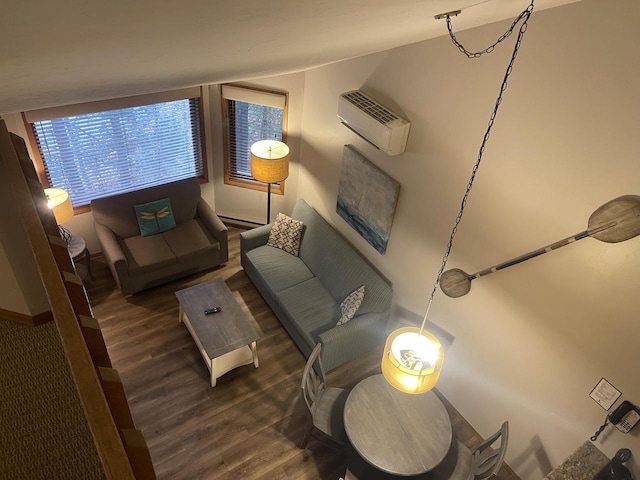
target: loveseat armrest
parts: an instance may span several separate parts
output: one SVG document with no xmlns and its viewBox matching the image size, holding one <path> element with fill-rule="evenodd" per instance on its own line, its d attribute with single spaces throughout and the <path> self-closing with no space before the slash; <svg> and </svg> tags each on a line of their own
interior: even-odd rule
<svg viewBox="0 0 640 480">
<path fill-rule="evenodd" d="M 200 198 L 197 207 L 197 211 L 196 215 L 207 229 L 214 237 L 219 242 L 221 263 L 224 263 L 228 261 L 228 231 L 227 226 L 223 223 L 204 199 Z"/>
<path fill-rule="evenodd" d="M 128 274 L 128 263 L 124 253 L 118 242 L 114 233 L 107 227 L 101 224 L 95 223 L 95 228 L 100 245 L 101 245 L 102 253 L 115 280 L 119 289 L 126 295 Z"/>
<path fill-rule="evenodd" d="M 376 312 L 357 315 L 347 323 L 333 328 L 319 335 L 319 341 L 323 343 L 322 354 L 322 361 L 325 371 L 329 371 L 365 353 L 382 344 L 384 336 L 388 315 Z"/>
</svg>

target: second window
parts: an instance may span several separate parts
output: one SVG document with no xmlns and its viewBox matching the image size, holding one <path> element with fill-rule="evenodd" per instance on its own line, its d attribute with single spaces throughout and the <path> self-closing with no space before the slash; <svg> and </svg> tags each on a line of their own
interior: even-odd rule
<svg viewBox="0 0 640 480">
<path fill-rule="evenodd" d="M 286 142 L 287 104 L 287 94 L 283 93 L 235 85 L 222 85 L 222 107 L 224 134 L 224 180 L 226 184 L 259 190 L 266 190 L 266 185 L 254 179 L 251 174 L 250 153 L 251 145 L 257 141 L 271 139 Z M 284 182 L 272 185 L 272 193 L 284 194 Z"/>
</svg>

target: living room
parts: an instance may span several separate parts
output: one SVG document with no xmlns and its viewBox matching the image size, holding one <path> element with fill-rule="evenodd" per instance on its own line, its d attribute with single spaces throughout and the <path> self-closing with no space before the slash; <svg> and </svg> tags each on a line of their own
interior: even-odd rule
<svg viewBox="0 0 640 480">
<path fill-rule="evenodd" d="M 417 323 L 422 316 L 510 55 L 509 42 L 480 59 L 468 60 L 453 47 L 442 23 L 442 37 L 290 74 L 248 80 L 240 83 L 289 93 L 288 143 L 291 148 L 291 170 L 283 196 L 273 195 L 272 211 L 289 213 L 298 197 L 310 203 L 394 284 L 394 322 Z M 446 360 L 437 388 L 483 436 L 489 434 L 507 417 L 512 424 L 507 462 L 522 479 L 539 479 L 591 436 L 607 414 L 588 394 L 605 377 L 633 403 L 640 403 L 640 386 L 634 376 L 639 355 L 623 341 L 638 335 L 639 304 L 633 300 L 639 278 L 638 238 L 619 244 L 608 244 L 589 239 L 475 282 L 469 295 L 454 300 L 438 293 L 429 320 L 455 338 L 446 348 Z M 635 131 L 640 103 L 633 80 L 639 68 L 634 56 L 635 27 L 640 8 L 630 0 L 605 5 L 594 0 L 583 1 L 533 13 L 448 264 L 471 273 L 584 230 L 591 211 L 619 195 L 637 194 L 640 164 L 634 155 L 639 142 Z M 382 256 L 344 222 L 335 210 L 343 147 L 349 143 L 400 184 L 400 194 L 386 254 Z M 407 150 L 401 157 L 390 157 L 378 151 L 340 125 L 335 113 L 339 94 L 355 88 L 365 92 L 412 121 Z M 203 196 L 221 216 L 264 222 L 266 194 L 223 184 L 221 111 L 219 85 L 208 85 L 211 151 L 209 183 L 202 185 Z M 640 454 L 638 428 L 626 436 L 611 427 L 594 443 L 610 458 L 623 446 Z M 469 45 L 485 46 L 508 28 L 510 19 L 459 33 L 459 39 Z M 89 213 L 75 216 L 66 226 L 84 237 L 92 254 L 100 250 Z M 20 117 L 2 114 L 12 132 L 25 134 Z"/>
</svg>

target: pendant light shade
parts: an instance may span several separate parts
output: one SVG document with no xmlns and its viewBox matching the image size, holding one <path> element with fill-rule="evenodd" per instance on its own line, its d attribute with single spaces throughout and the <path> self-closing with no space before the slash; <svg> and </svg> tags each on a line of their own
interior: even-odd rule
<svg viewBox="0 0 640 480">
<path fill-rule="evenodd" d="M 436 337 L 423 329 L 415 327 L 404 327 L 393 331 L 387 339 L 385 346 L 381 364 L 382 374 L 390 385 L 405 393 L 418 394 L 431 390 L 437 383 L 442 367 L 444 356 L 442 345 Z"/>
</svg>

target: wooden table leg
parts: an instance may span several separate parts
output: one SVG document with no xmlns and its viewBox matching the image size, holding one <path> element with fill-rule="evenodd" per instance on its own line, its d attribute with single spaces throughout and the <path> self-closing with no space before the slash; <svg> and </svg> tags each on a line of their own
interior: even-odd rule
<svg viewBox="0 0 640 480">
<path fill-rule="evenodd" d="M 91 262 L 90 253 L 88 249 L 85 249 L 85 259 L 88 273 L 89 277 L 93 279 L 93 276 L 91 270 Z"/>
<path fill-rule="evenodd" d="M 259 362 L 257 352 L 257 346 L 256 342 L 252 342 L 250 346 L 251 347 L 253 359 L 254 367 L 257 368 L 259 367 Z"/>
<path fill-rule="evenodd" d="M 210 362 L 211 383 L 211 387 L 215 387 L 217 382 L 217 376 L 216 378 L 214 363 L 215 359 L 211 359 Z"/>
</svg>

